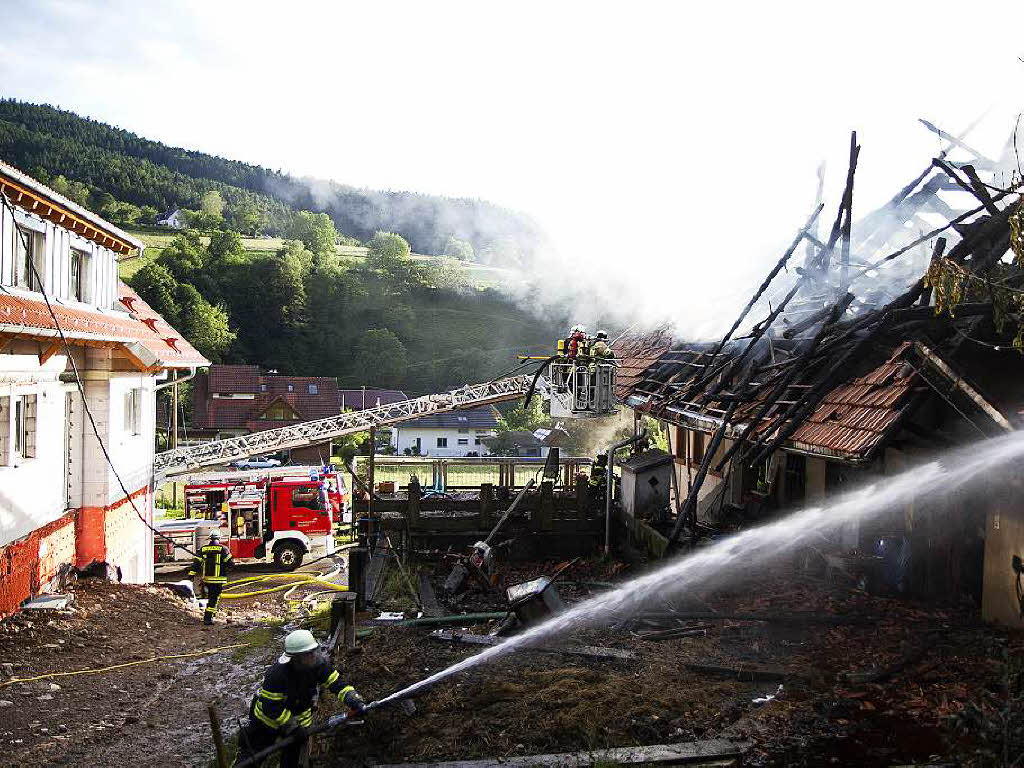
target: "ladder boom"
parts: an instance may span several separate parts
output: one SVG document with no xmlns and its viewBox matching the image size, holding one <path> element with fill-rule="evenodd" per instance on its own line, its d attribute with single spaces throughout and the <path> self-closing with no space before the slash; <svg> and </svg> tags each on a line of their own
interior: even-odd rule
<svg viewBox="0 0 1024 768">
<path fill-rule="evenodd" d="M 363 410 L 343 413 L 331 417 L 157 453 L 154 460 L 154 470 L 157 479 L 260 454 L 311 445 L 348 434 L 367 430 L 372 427 L 397 423 L 435 413 L 464 409 L 516 399 L 526 394 L 530 387 L 532 376 L 517 376 L 460 388 L 449 392 L 429 395 Z"/>
</svg>

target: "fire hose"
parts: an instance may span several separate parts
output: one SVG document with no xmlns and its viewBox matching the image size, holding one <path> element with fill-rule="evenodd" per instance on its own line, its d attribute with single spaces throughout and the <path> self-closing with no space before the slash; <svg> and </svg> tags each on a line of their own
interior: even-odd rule
<svg viewBox="0 0 1024 768">
<path fill-rule="evenodd" d="M 333 571 L 327 574 L 300 573 L 294 574 L 270 574 L 259 576 L 254 576 L 227 582 L 225 589 L 236 589 L 244 585 L 280 579 L 291 580 L 299 579 L 296 582 L 276 585 L 272 587 L 246 592 L 230 592 L 226 591 L 221 594 L 221 599 L 236 599 L 256 596 L 286 590 L 290 591 L 301 586 L 309 584 L 316 584 L 325 588 L 324 591 L 347 592 L 349 587 L 326 580 L 340 573 L 340 567 Z"/>
<path fill-rule="evenodd" d="M 363 721 L 353 719 L 349 713 L 341 713 L 331 717 L 326 720 L 307 729 L 301 736 L 296 734 L 286 736 L 241 762 L 236 762 L 232 768 L 243 768 L 260 764 L 264 759 L 282 750 L 296 742 L 301 738 L 307 738 L 311 736 L 333 730 L 344 725 L 354 726 L 361 725 Z M 366 705 L 364 714 L 383 705 L 383 701 L 379 700 Z"/>
</svg>

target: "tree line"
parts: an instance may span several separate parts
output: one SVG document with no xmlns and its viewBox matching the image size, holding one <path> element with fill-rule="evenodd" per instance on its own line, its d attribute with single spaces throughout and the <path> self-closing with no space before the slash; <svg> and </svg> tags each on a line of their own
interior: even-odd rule
<svg viewBox="0 0 1024 768">
<path fill-rule="evenodd" d="M 229 208 L 258 212 L 260 230 L 268 234 L 286 237 L 294 213 L 299 210 L 327 213 L 341 232 L 365 242 L 377 231 L 400 232 L 417 253 L 437 254 L 449 252 L 453 240 L 467 243 L 477 261 L 500 266 L 529 266 L 541 242 L 541 233 L 529 217 L 480 200 L 444 197 L 399 191 L 373 191 L 321 180 L 296 178 L 258 166 L 162 144 L 64 110 L 7 99 L 0 101 L 0 157 L 27 172 L 66 177 L 86 186 L 90 195 L 107 194 L 120 203 L 161 212 L 176 208 L 199 210 L 204 194 L 217 190 Z M 135 220 L 146 223 L 148 210 Z M 461 247 L 455 255 L 468 256 Z"/>
</svg>

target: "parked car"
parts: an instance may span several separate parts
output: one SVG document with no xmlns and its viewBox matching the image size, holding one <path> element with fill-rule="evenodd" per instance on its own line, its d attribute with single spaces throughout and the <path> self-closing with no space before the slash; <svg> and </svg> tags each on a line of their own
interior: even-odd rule
<svg viewBox="0 0 1024 768">
<path fill-rule="evenodd" d="M 282 465 L 282 460 L 271 456 L 258 456 L 256 457 L 251 457 L 230 462 L 230 466 L 239 469 L 264 469 L 278 467 Z"/>
</svg>

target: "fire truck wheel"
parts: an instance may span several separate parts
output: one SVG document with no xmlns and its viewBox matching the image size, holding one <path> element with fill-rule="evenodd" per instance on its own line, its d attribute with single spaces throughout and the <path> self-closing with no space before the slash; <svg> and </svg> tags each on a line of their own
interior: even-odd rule
<svg viewBox="0 0 1024 768">
<path fill-rule="evenodd" d="M 297 543 L 291 542 L 284 542 L 275 547 L 273 554 L 274 561 L 277 567 L 289 571 L 293 571 L 301 565 L 303 559 L 304 553 L 302 546 Z"/>
</svg>

